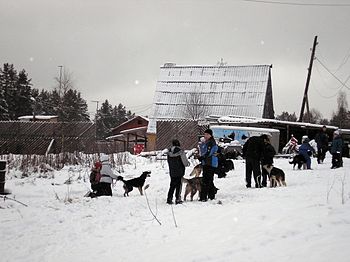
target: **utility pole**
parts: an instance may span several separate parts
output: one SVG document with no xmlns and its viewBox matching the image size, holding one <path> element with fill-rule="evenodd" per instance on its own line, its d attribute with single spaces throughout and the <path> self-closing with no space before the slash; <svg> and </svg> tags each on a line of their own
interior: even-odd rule
<svg viewBox="0 0 350 262">
<path fill-rule="evenodd" d="M 59 80 L 59 95 L 61 95 L 62 83 L 62 70 L 63 66 L 61 65 L 57 67 L 61 68 L 60 69 Z"/>
<path fill-rule="evenodd" d="M 94 100 L 90 101 L 96 103 L 96 107 L 95 120 L 95 137 L 97 137 L 97 121 L 98 107 L 100 101 L 96 100 Z"/>
<path fill-rule="evenodd" d="M 305 88 L 304 93 L 301 110 L 300 112 L 300 116 L 298 121 L 301 122 L 303 121 L 303 117 L 305 106 L 306 103 L 307 109 L 308 120 L 310 123 L 310 113 L 309 109 L 308 92 L 309 84 L 311 76 L 312 69 L 316 46 L 318 44 L 317 41 L 317 36 L 315 36 L 313 45 L 312 52 L 309 65 L 307 79 Z"/>
</svg>

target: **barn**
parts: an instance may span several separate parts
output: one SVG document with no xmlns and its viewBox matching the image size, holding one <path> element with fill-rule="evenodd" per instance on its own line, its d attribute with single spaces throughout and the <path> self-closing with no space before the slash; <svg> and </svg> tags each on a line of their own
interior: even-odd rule
<svg viewBox="0 0 350 262">
<path fill-rule="evenodd" d="M 274 118 L 274 112 L 272 92 L 271 65 L 258 65 L 236 66 L 223 65 L 207 66 L 177 65 L 173 63 L 167 63 L 160 67 L 160 72 L 156 87 L 152 110 L 149 119 L 148 129 L 147 129 L 149 145 L 149 149 L 156 149 L 157 132 L 157 122 L 163 121 L 186 120 L 192 120 L 196 121 L 205 119 L 206 116 L 211 115 L 225 116 L 226 115 L 236 115 L 252 117 L 257 117 L 270 119 Z M 170 135 L 177 136 L 174 133 L 166 132 Z"/>
</svg>

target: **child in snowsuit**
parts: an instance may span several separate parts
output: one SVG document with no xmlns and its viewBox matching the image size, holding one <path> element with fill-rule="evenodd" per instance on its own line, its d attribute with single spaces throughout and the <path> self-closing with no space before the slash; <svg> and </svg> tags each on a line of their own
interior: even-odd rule
<svg viewBox="0 0 350 262">
<path fill-rule="evenodd" d="M 94 167 L 91 169 L 90 178 L 91 188 L 94 194 L 95 193 L 98 191 L 98 188 L 100 180 L 101 177 L 100 172 L 102 166 L 101 162 L 98 161 L 94 163 Z"/>
<path fill-rule="evenodd" d="M 299 151 L 299 155 L 302 155 L 306 161 L 306 163 L 307 169 L 311 169 L 311 157 L 310 157 L 315 151 L 313 147 L 309 144 L 309 140 L 310 141 L 308 137 L 306 137 L 301 145 L 300 144 Z"/>
</svg>

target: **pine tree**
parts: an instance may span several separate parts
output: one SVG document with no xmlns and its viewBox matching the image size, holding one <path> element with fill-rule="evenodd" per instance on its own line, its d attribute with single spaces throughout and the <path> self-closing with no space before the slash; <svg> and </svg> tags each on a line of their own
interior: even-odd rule
<svg viewBox="0 0 350 262">
<path fill-rule="evenodd" d="M 15 114 L 15 110 L 16 106 L 15 102 L 16 92 L 16 88 L 17 78 L 18 80 L 17 72 L 12 64 L 5 63 L 3 66 L 2 73 L 1 71 L 2 79 L 2 86 L 3 90 L 4 98 L 7 104 L 8 114 L 8 120 L 12 120 L 16 119 Z"/>
<path fill-rule="evenodd" d="M 6 101 L 5 94 L 5 86 L 3 72 L 1 67 L 0 70 L 0 120 L 9 120 L 8 105 Z"/>
<path fill-rule="evenodd" d="M 28 115 L 32 115 L 35 103 L 34 99 L 33 101 L 30 79 L 28 79 L 27 75 L 24 69 L 18 75 L 18 77 L 16 83 L 16 95 L 14 98 L 14 106 L 15 104 L 14 111 L 15 120 L 16 119 L 21 116 Z"/>
</svg>

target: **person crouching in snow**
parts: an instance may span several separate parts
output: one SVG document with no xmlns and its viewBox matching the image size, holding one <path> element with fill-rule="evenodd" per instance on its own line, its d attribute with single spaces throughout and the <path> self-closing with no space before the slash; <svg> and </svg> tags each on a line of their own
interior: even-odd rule
<svg viewBox="0 0 350 262">
<path fill-rule="evenodd" d="M 112 179 L 117 179 L 117 177 L 113 172 L 110 165 L 109 160 L 109 156 L 104 154 L 100 157 L 100 158 L 102 166 L 100 172 L 101 176 L 100 181 L 96 195 L 99 196 L 105 195 L 110 196 L 112 196 L 112 188 L 111 190 Z"/>
<path fill-rule="evenodd" d="M 98 188 L 101 176 L 100 171 L 102 166 L 101 162 L 98 161 L 94 163 L 94 167 L 91 170 L 90 176 L 90 180 L 91 188 L 92 192 L 96 194 L 96 193 L 98 190 Z"/>
<path fill-rule="evenodd" d="M 305 137 L 302 144 L 300 145 L 299 150 L 299 154 L 303 156 L 304 157 L 306 161 L 306 165 L 307 169 L 311 169 L 311 157 L 310 157 L 315 151 L 315 149 L 309 144 L 309 140 L 310 141 L 308 137 Z"/>
<path fill-rule="evenodd" d="M 173 204 L 173 200 L 172 202 L 174 192 L 175 190 L 175 203 L 178 204 L 182 203 L 181 196 L 182 178 L 185 173 L 185 167 L 190 165 L 184 152 L 180 147 L 180 142 L 175 138 L 172 142 L 172 147 L 168 150 L 167 155 L 167 160 L 169 168 L 170 177 L 171 181 L 170 182 L 170 186 L 167 197 L 167 204 Z"/>
</svg>

